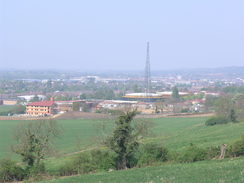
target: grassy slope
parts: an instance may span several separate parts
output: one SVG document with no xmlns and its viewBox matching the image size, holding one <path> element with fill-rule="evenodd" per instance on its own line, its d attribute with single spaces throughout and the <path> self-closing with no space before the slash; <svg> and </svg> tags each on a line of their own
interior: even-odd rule
<svg viewBox="0 0 244 183">
<path fill-rule="evenodd" d="M 42 183 L 197 183 L 240 183 L 244 182 L 244 158 L 237 158 L 232 160 L 228 159 L 219 161 L 219 160 L 206 161 L 194 163 L 184 164 L 167 164 L 162 166 L 156 167 L 158 166 L 152 167 L 142 168 L 120 171 L 116 171 L 108 173 L 104 172 L 93 174 L 62 178 L 55 180 L 45 181 Z"/>
<path fill-rule="evenodd" d="M 154 128 L 153 130 L 154 134 L 152 138 L 148 138 L 144 141 L 155 141 L 163 144 L 171 150 L 181 151 L 185 147 L 192 143 L 196 144 L 200 146 L 205 147 L 217 145 L 220 145 L 224 143 L 228 144 L 237 139 L 244 133 L 244 123 L 223 125 L 210 127 L 206 127 L 204 124 L 206 118 L 165 118 L 161 119 L 153 119 L 154 124 Z M 70 157 L 59 157 L 57 158 L 53 158 L 49 159 L 47 163 L 47 167 L 49 171 L 55 173 L 60 166 L 65 164 L 70 161 Z"/>
<path fill-rule="evenodd" d="M 0 112 L 6 112 L 14 108 L 16 106 L 12 105 L 0 105 Z"/>
<path fill-rule="evenodd" d="M 15 128 L 19 122 L 20 121 L 0 121 L 0 159 L 4 157 L 11 156 L 11 146 L 14 142 L 13 137 L 13 132 Z"/>
<path fill-rule="evenodd" d="M 57 149 L 59 153 L 65 153 L 74 152 L 87 147 L 92 147 L 96 145 L 94 142 L 93 138 L 99 134 L 97 131 L 98 129 L 97 124 L 103 122 L 102 120 L 89 120 L 83 119 L 81 120 L 59 120 L 58 122 L 61 127 L 62 131 L 62 134 L 59 138 L 54 141 L 54 145 L 56 149 Z M 13 153 L 11 153 L 11 145 L 13 145 L 15 141 L 14 142 L 13 136 L 14 130 L 20 125 L 24 123 L 27 123 L 29 121 L 0 121 L 0 159 L 4 157 L 9 157 L 13 156 Z M 109 125 L 109 127 L 111 127 L 112 121 L 108 121 Z"/>
<path fill-rule="evenodd" d="M 231 142 L 241 137 L 244 133 L 244 124 L 243 122 L 235 124 L 231 123 L 226 125 L 206 126 L 204 124 L 207 118 L 168 118 L 164 119 L 154 119 L 155 126 L 155 130 L 156 136 L 151 140 L 155 141 L 162 142 L 170 149 L 180 150 L 191 143 L 199 145 L 204 147 L 218 145 L 225 143 L 229 144 Z"/>
<path fill-rule="evenodd" d="M 61 179 L 56 182 L 100 182 L 98 181 L 107 182 L 170 182 L 244 182 L 241 177 L 244 172 L 243 164 L 244 162 L 244 158 L 232 160 L 199 162 L 191 164 L 174 164 L 157 167 L 153 167 L 108 173 L 100 173 L 92 175 L 85 175 L 78 177 L 73 177 L 66 179 Z M 179 151 L 191 143 L 197 144 L 203 146 L 219 145 L 223 143 L 229 143 L 238 138 L 244 133 L 244 123 L 222 125 L 218 126 L 208 127 L 204 125 L 206 118 L 163 118 L 159 119 L 150 119 L 154 124 L 153 130 L 154 134 L 152 137 L 146 139 L 145 141 L 156 141 L 165 144 L 169 149 Z M 76 142 L 80 140 L 80 147 L 84 149 L 90 147 L 97 146 L 92 140 L 94 136 L 99 136 L 97 129 L 102 120 L 89 120 L 85 119 L 83 120 L 62 120 L 58 121 L 63 129 L 63 135 L 55 141 L 55 147 L 63 153 L 74 152 L 78 150 Z M 10 147 L 14 142 L 12 138 L 12 131 L 18 124 L 25 123 L 21 121 L 0 121 L 0 158 L 6 157 L 11 155 L 10 151 Z M 47 168 L 51 171 L 56 171 L 59 166 L 70 160 L 70 156 L 47 159 Z M 110 130 L 114 121 L 109 120 L 104 120 L 102 121 L 108 123 Z"/>
<path fill-rule="evenodd" d="M 178 151 L 191 143 L 197 144 L 203 146 L 219 145 L 223 143 L 229 143 L 238 138 L 244 133 L 244 123 L 221 125 L 210 127 L 206 127 L 204 124 L 206 118 L 162 118 L 160 119 L 153 119 L 149 120 L 154 123 L 153 132 L 154 133 L 152 137 L 146 139 L 147 142 L 154 141 L 162 143 L 169 148 Z M 83 119 L 81 120 L 60 120 L 58 121 L 63 130 L 62 136 L 58 139 L 56 139 L 54 145 L 58 149 L 60 153 L 65 153 L 74 152 L 79 150 L 88 148 L 96 146 L 94 139 L 95 136 L 99 136 L 98 130 L 101 123 L 107 123 L 110 130 L 112 128 L 113 120 L 93 120 Z M 12 137 L 13 131 L 19 124 L 24 123 L 23 121 L 0 121 L 0 159 L 7 156 L 11 156 L 10 146 L 15 142 Z"/>
</svg>

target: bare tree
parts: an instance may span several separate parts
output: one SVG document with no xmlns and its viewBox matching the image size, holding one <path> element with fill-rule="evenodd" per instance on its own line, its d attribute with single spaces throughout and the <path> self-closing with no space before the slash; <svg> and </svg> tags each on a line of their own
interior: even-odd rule
<svg viewBox="0 0 244 183">
<path fill-rule="evenodd" d="M 220 116 L 225 118 L 228 119 L 231 112 L 231 109 L 234 109 L 234 104 L 231 96 L 223 96 L 221 97 L 217 100 L 215 109 L 217 116 Z"/>
<path fill-rule="evenodd" d="M 28 167 L 32 167 L 35 165 L 39 166 L 40 160 L 41 160 L 50 152 L 53 138 L 57 137 L 60 133 L 60 129 L 59 129 L 56 121 L 52 120 L 36 120 L 38 121 L 33 121 L 28 123 L 22 124 L 18 126 L 14 133 L 14 137 L 17 142 L 12 148 L 13 151 L 19 155 L 22 156 L 22 161 L 27 164 Z"/>
</svg>

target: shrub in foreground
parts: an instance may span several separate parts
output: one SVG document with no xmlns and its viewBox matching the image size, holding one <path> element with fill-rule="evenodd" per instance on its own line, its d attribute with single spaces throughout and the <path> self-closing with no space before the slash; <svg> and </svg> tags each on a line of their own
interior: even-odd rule
<svg viewBox="0 0 244 183">
<path fill-rule="evenodd" d="M 205 160 L 207 156 L 207 150 L 205 149 L 200 148 L 192 144 L 190 146 L 185 149 L 185 151 L 184 151 L 179 155 L 178 160 L 178 161 L 182 163 L 186 163 L 200 161 Z"/>
<path fill-rule="evenodd" d="M 137 164 L 139 167 L 145 165 L 149 165 L 156 162 L 162 162 L 167 161 L 168 150 L 164 147 L 154 143 L 149 143 L 151 144 L 146 144 L 141 147 L 139 151 L 138 163 Z"/>
<path fill-rule="evenodd" d="M 20 181 L 24 179 L 26 175 L 24 169 L 23 169 L 19 166 L 14 161 L 7 159 L 2 159 L 4 160 L 0 160 L 0 182 L 5 182 L 16 181 Z"/>
<path fill-rule="evenodd" d="M 27 167 L 26 171 L 28 178 L 34 180 L 34 181 L 38 181 L 43 179 L 43 175 L 45 175 L 46 171 L 45 164 L 42 162 L 38 163 L 40 164 L 36 164 L 31 167 Z"/>
<path fill-rule="evenodd" d="M 94 150 L 94 151 L 82 153 L 78 156 L 74 158 L 71 162 L 65 165 L 59 169 L 59 175 L 63 176 L 67 176 L 79 174 L 83 174 L 92 172 L 96 172 L 98 170 L 104 170 L 106 171 L 110 169 L 115 169 L 115 155 L 112 153 L 108 151 Z"/>
<path fill-rule="evenodd" d="M 116 164 L 115 161 L 116 157 L 115 153 L 109 152 L 111 151 L 94 150 L 92 151 L 91 152 L 91 156 L 93 164 L 96 166 L 96 169 L 103 170 L 115 169 L 116 168 Z"/>
<path fill-rule="evenodd" d="M 207 126 L 213 126 L 219 124 L 226 124 L 230 121 L 223 117 L 212 117 L 206 121 L 205 124 Z"/>
<path fill-rule="evenodd" d="M 242 156 L 244 155 L 244 136 L 242 136 L 241 139 L 238 140 L 233 143 L 230 148 L 230 154 L 235 157 Z"/>
<path fill-rule="evenodd" d="M 59 173 L 62 176 L 68 176 L 72 175 L 81 174 L 92 172 L 96 169 L 95 165 L 92 163 L 92 159 L 90 153 L 83 153 L 76 157 L 69 163 L 60 168 Z"/>
<path fill-rule="evenodd" d="M 61 176 L 69 176 L 78 174 L 78 173 L 77 169 L 72 162 L 70 162 L 60 167 L 58 171 L 58 175 Z"/>
<path fill-rule="evenodd" d="M 206 149 L 206 159 L 215 159 L 219 157 L 221 152 L 220 149 L 220 147 L 218 146 L 213 146 L 215 147 L 210 147 Z"/>
</svg>

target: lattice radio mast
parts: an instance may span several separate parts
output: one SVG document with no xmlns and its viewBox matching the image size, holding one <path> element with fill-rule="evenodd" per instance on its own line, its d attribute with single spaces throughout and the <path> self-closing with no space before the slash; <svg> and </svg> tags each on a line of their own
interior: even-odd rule
<svg viewBox="0 0 244 183">
<path fill-rule="evenodd" d="M 147 97 L 149 98 L 150 96 L 149 97 L 151 90 L 151 78 L 150 63 L 150 45 L 148 41 L 147 43 L 147 52 L 146 59 L 145 74 L 145 90 L 146 90 L 145 92 Z"/>
</svg>

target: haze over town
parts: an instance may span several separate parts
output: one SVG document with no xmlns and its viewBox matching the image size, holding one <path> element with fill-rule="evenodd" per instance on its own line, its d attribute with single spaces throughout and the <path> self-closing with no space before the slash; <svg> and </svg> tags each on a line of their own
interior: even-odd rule
<svg viewBox="0 0 244 183">
<path fill-rule="evenodd" d="M 111 0 L 97 1 L 79 1 L 75 0 L 68 3 L 62 0 L 39 0 L 35 1 L 29 0 L 0 0 L 0 57 L 1 69 L 74 69 L 82 71 L 91 70 L 144 70 L 146 41 L 151 41 L 151 70 L 163 70 L 189 68 L 207 68 L 231 66 L 243 66 L 244 55 L 243 51 L 244 45 L 244 21 L 243 0 L 214 0 L 196 1 L 192 0 L 182 1 L 178 0 L 170 1 L 155 0 L 151 1 L 141 0 L 131 1 L 127 0 L 116 2 Z"/>
</svg>

